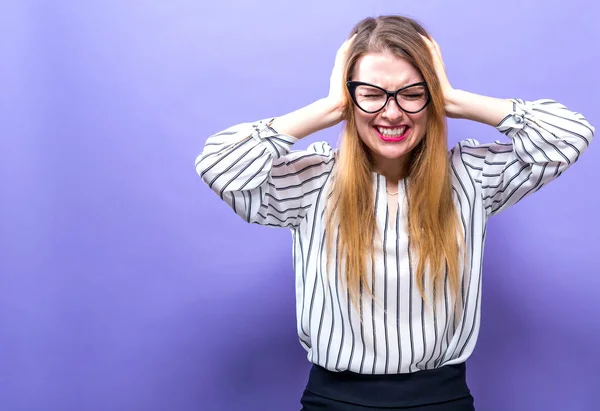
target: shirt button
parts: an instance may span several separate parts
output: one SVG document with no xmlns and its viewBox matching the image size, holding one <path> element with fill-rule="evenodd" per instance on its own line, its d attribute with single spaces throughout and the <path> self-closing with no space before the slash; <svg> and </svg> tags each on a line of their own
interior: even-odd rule
<svg viewBox="0 0 600 411">
<path fill-rule="evenodd" d="M 521 123 L 523 122 L 523 118 L 520 116 L 519 115 L 515 115 L 515 120 L 517 123 Z"/>
</svg>

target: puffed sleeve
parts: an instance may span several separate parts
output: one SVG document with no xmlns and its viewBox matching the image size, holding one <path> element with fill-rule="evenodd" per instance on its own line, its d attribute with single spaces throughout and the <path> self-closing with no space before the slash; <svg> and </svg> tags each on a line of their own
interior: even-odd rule
<svg viewBox="0 0 600 411">
<path fill-rule="evenodd" d="M 483 200 L 483 204 L 488 216 L 496 214 L 534 192 L 559 176 L 577 161 L 590 144 L 595 130 L 582 115 L 553 100 L 539 100 L 531 102 L 515 99 L 513 103 L 513 111 L 504 118 L 495 129 L 509 137 L 509 141 L 481 144 L 473 139 L 462 140 L 451 151 L 451 162 L 454 173 L 459 179 L 468 178 L 476 187 Z"/>
<path fill-rule="evenodd" d="M 197 172 L 204 182 L 242 218 L 247 222 L 264 225 L 293 228 L 298 226 L 322 189 L 333 168 L 336 152 L 325 142 L 313 143 L 305 150 L 291 151 L 292 145 L 297 141 L 295 137 L 278 133 L 271 125 L 273 119 L 239 124 L 208 137 L 201 155 L 197 157 L 195 165 Z"/>
</svg>

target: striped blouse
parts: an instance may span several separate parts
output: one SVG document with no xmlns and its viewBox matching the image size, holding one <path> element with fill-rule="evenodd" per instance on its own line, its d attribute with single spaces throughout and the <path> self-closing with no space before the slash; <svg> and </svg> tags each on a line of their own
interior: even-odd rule
<svg viewBox="0 0 600 411">
<path fill-rule="evenodd" d="M 376 219 L 380 235 L 375 237 L 375 264 L 367 264 L 367 279 L 375 297 L 371 299 L 366 290 L 361 297 L 362 314 L 354 308 L 338 275 L 339 261 L 335 247 L 328 272 L 325 238 L 325 214 L 338 152 L 325 142 L 313 143 L 305 150 L 290 150 L 297 138 L 279 133 L 269 126 L 268 120 L 239 124 L 209 137 L 195 164 L 197 172 L 206 184 L 246 222 L 291 229 L 296 290 L 297 333 L 310 361 L 333 371 L 347 370 L 365 374 L 408 373 L 464 362 L 474 349 L 480 326 L 482 257 L 488 218 L 537 190 L 558 176 L 578 159 L 593 138 L 594 129 L 583 116 L 552 100 L 526 101 L 513 99 L 513 111 L 495 127 L 510 141 L 482 144 L 472 139 L 462 140 L 449 150 L 453 195 L 465 235 L 466 257 L 460 264 L 461 272 L 459 292 L 451 298 L 447 282 L 443 298 L 422 302 L 414 277 L 415 263 L 408 250 L 406 180 L 398 182 L 397 213 L 394 225 L 388 223 L 388 215 L 385 176 L 372 172 Z"/>
</svg>

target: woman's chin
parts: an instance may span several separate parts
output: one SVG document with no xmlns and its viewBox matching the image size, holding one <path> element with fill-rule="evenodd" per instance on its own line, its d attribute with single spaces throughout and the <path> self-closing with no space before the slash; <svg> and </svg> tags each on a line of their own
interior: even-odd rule
<svg viewBox="0 0 600 411">
<path fill-rule="evenodd" d="M 401 159 L 409 153 L 410 151 L 403 148 L 397 147 L 399 148 L 393 147 L 395 148 L 388 148 L 377 150 L 376 156 L 380 158 L 388 161 L 397 160 Z"/>
</svg>

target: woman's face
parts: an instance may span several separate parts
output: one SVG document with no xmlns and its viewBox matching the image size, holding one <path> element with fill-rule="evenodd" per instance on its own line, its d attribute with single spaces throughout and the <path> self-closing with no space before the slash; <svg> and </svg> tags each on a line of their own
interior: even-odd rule
<svg viewBox="0 0 600 411">
<path fill-rule="evenodd" d="M 407 155 L 415 148 L 425 135 L 428 113 L 428 107 L 416 114 L 409 114 L 401 110 L 394 99 L 390 98 L 385 107 L 379 112 L 372 114 L 368 114 L 354 105 L 354 112 L 357 130 L 360 138 L 369 149 L 373 158 L 375 170 L 380 172 L 383 168 L 394 173 L 403 171 L 409 157 Z M 351 80 L 364 82 L 378 86 L 389 91 L 394 91 L 409 85 L 425 81 L 419 71 L 405 60 L 387 53 L 370 53 L 363 56 L 356 64 Z M 367 99 L 372 97 L 363 94 L 362 98 Z M 357 89 L 356 94 L 358 99 L 361 91 Z M 416 98 L 411 95 L 406 98 Z M 406 107 L 400 99 L 402 105 Z"/>
</svg>

